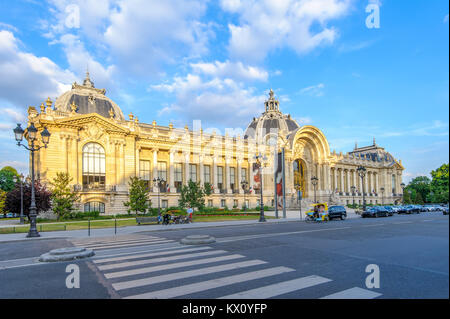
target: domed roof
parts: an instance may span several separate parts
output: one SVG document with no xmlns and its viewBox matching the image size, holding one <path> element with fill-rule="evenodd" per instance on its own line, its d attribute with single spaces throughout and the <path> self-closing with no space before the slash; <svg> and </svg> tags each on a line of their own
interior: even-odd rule
<svg viewBox="0 0 450 319">
<path fill-rule="evenodd" d="M 98 89 L 94 87 L 94 83 L 90 79 L 88 71 L 82 85 L 80 85 L 74 82 L 70 91 L 63 93 L 60 97 L 55 100 L 55 109 L 65 112 L 71 112 L 74 104 L 76 107 L 76 113 L 83 114 L 96 113 L 109 119 L 111 116 L 117 120 L 121 121 L 125 120 L 124 116 L 120 108 L 112 100 L 105 96 L 106 90 L 104 89 Z"/>
<path fill-rule="evenodd" d="M 296 122 L 289 114 L 284 114 L 280 112 L 279 107 L 279 101 L 274 98 L 274 91 L 270 89 L 269 98 L 265 103 L 265 111 L 259 118 L 254 118 L 247 128 L 244 134 L 244 139 L 251 138 L 255 138 L 259 139 L 264 138 L 270 133 L 277 134 L 283 134 L 285 137 L 300 127 Z"/>
</svg>

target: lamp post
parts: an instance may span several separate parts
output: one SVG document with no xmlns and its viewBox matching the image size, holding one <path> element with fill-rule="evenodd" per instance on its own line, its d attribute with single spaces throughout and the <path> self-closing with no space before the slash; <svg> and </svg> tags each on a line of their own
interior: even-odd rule
<svg viewBox="0 0 450 319">
<path fill-rule="evenodd" d="M 23 182 L 24 176 L 25 175 L 21 174 L 17 177 L 18 176 L 14 176 L 14 182 L 16 183 L 20 183 L 20 194 L 21 198 L 20 205 L 20 224 L 24 224 L 23 207 Z"/>
<path fill-rule="evenodd" d="M 316 198 L 316 187 L 318 183 L 318 178 L 315 176 L 314 175 L 311 179 L 312 184 L 314 187 L 314 203 L 317 203 Z"/>
<path fill-rule="evenodd" d="M 263 187 L 262 172 L 262 168 L 263 164 L 265 166 L 267 162 L 267 157 L 262 155 L 260 152 L 259 154 L 254 156 L 254 158 L 259 168 L 260 190 L 260 217 L 259 222 L 265 222 L 266 220 L 264 216 L 264 211 L 263 192 Z"/>
<path fill-rule="evenodd" d="M 161 179 L 158 177 L 153 179 L 153 184 L 155 188 L 156 186 L 158 190 L 157 194 L 158 202 L 158 215 L 161 215 L 160 202 L 160 187 L 166 182 L 162 179 Z"/>
<path fill-rule="evenodd" d="M 385 188 L 383 187 L 381 187 L 380 190 L 382 194 L 382 205 L 384 205 L 384 194 Z"/>
<path fill-rule="evenodd" d="M 402 182 L 400 185 L 402 189 L 402 204 L 404 204 L 404 189 L 406 185 Z"/>
<path fill-rule="evenodd" d="M 367 210 L 366 209 L 365 192 L 364 182 L 364 178 L 366 174 L 366 168 L 363 166 L 359 166 L 357 169 L 358 174 L 361 178 L 362 180 L 362 184 L 363 202 L 363 211 Z"/>
<path fill-rule="evenodd" d="M 353 199 L 353 208 L 355 208 L 355 192 L 356 188 L 355 186 L 351 186 L 351 190 Z"/>
<path fill-rule="evenodd" d="M 301 185 L 299 184 L 295 184 L 294 186 L 297 192 L 297 195 L 299 203 L 299 208 L 300 220 L 302 220 L 301 203 L 302 198 L 301 189 Z"/>
<path fill-rule="evenodd" d="M 248 186 L 248 182 L 246 180 L 242 180 L 241 182 L 241 186 L 244 192 L 244 211 L 246 211 L 246 193 Z"/>
<path fill-rule="evenodd" d="M 41 133 L 42 145 L 38 146 L 35 146 L 35 142 L 37 141 L 37 135 L 38 131 L 33 122 L 32 122 L 27 129 L 28 147 L 21 143 L 23 139 L 24 131 L 21 127 L 21 124 L 17 124 L 17 126 L 14 130 L 15 137 L 18 146 L 22 146 L 26 149 L 31 152 L 31 164 L 32 168 L 31 175 L 31 203 L 29 212 L 30 222 L 30 230 L 26 237 L 41 237 L 37 230 L 36 224 L 36 220 L 37 212 L 36 214 L 35 192 L 35 188 L 34 181 L 35 183 L 34 164 L 34 153 L 44 147 L 47 148 L 49 141 L 51 135 L 45 126 L 44 129 Z"/>
</svg>

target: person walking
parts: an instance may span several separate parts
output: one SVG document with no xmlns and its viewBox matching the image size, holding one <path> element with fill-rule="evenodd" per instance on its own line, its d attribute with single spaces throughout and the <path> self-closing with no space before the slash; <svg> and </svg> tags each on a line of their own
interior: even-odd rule
<svg viewBox="0 0 450 319">
<path fill-rule="evenodd" d="M 187 210 L 187 214 L 189 219 L 190 224 L 192 221 L 193 208 L 189 206 Z"/>
</svg>

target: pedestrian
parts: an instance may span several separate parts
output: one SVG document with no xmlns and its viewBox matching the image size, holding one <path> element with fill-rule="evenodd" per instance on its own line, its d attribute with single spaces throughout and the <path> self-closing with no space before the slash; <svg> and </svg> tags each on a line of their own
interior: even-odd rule
<svg viewBox="0 0 450 319">
<path fill-rule="evenodd" d="M 189 222 L 193 222 L 192 221 L 193 208 L 189 206 L 187 210 L 187 214 L 189 219 Z"/>
</svg>

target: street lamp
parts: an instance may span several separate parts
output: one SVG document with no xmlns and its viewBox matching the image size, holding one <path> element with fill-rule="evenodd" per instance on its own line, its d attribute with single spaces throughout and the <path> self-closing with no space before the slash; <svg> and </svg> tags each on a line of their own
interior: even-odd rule
<svg viewBox="0 0 450 319">
<path fill-rule="evenodd" d="M 158 197 L 158 215 L 161 215 L 160 202 L 160 188 L 165 182 L 164 180 L 158 177 L 153 179 L 153 183 L 154 187 L 157 187 L 158 191 Z"/>
<path fill-rule="evenodd" d="M 295 184 L 294 186 L 297 192 L 297 195 L 299 203 L 299 208 L 300 220 L 302 220 L 301 203 L 302 198 L 301 189 L 301 184 Z"/>
<path fill-rule="evenodd" d="M 384 205 L 384 194 L 385 188 L 383 187 L 381 187 L 380 190 L 382 194 L 382 205 Z"/>
<path fill-rule="evenodd" d="M 246 193 L 248 186 L 248 182 L 246 180 L 242 180 L 241 182 L 241 186 L 244 192 L 244 211 L 246 211 Z"/>
<path fill-rule="evenodd" d="M 37 133 L 38 131 L 33 122 L 32 122 L 27 129 L 28 147 L 20 142 L 22 142 L 25 131 L 21 128 L 21 124 L 17 124 L 17 127 L 13 130 L 15 137 L 18 146 L 22 146 L 26 149 L 31 152 L 31 164 L 32 168 L 31 175 L 31 203 L 29 212 L 30 224 L 30 230 L 26 237 L 41 237 L 37 230 L 36 223 L 36 219 L 37 215 L 36 211 L 35 194 L 35 188 L 34 181 L 35 183 L 34 164 L 34 153 L 44 147 L 47 148 L 51 134 L 49 132 L 45 127 L 41 134 L 42 145 L 38 146 L 35 146 L 35 142 L 37 142 Z"/>
<path fill-rule="evenodd" d="M 13 178 L 15 183 L 20 183 L 20 194 L 21 198 L 20 205 L 20 224 L 24 224 L 23 211 L 23 182 L 24 176 L 25 175 L 21 174 L 18 176 L 14 176 Z"/>
<path fill-rule="evenodd" d="M 406 185 L 402 182 L 400 185 L 402 189 L 402 204 L 404 204 L 404 189 Z"/>
<path fill-rule="evenodd" d="M 254 156 L 255 161 L 258 165 L 259 170 L 260 188 L 260 217 L 259 222 L 265 222 L 266 220 L 264 216 L 264 211 L 263 192 L 263 187 L 262 172 L 262 168 L 263 164 L 265 166 L 268 160 L 266 156 L 264 156 L 260 152 L 259 154 Z"/>
<path fill-rule="evenodd" d="M 359 166 L 357 169 L 358 174 L 361 178 L 362 180 L 362 184 L 363 202 L 363 211 L 367 210 L 366 209 L 365 192 L 364 182 L 364 178 L 366 173 L 366 168 L 363 166 Z"/>
<path fill-rule="evenodd" d="M 355 186 L 351 186 L 351 190 L 353 199 L 353 208 L 355 208 L 355 192 L 356 188 Z"/>
<path fill-rule="evenodd" d="M 317 203 L 316 198 L 316 187 L 318 183 L 318 178 L 315 176 L 314 175 L 311 179 L 312 184 L 314 187 L 314 202 Z"/>
</svg>

